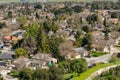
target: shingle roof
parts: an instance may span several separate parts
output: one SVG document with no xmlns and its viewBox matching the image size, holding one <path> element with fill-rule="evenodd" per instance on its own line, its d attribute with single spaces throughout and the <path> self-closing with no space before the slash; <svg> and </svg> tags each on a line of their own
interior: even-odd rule
<svg viewBox="0 0 120 80">
<path fill-rule="evenodd" d="M 2 54 L 0 54 L 0 60 L 6 59 L 4 60 L 14 59 L 14 53 L 12 52 L 2 52 Z"/>
<path fill-rule="evenodd" d="M 43 60 L 47 61 L 48 60 L 52 58 L 53 57 L 49 54 L 43 53 L 40 53 L 36 54 L 36 55 L 32 57 L 32 59 Z"/>
<path fill-rule="evenodd" d="M 0 62 L 0 66 L 6 66 L 6 63 L 4 62 Z"/>
</svg>

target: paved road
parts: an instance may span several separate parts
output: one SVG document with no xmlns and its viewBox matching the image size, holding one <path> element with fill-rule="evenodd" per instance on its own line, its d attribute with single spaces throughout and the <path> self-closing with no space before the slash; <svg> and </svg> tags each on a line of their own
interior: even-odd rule
<svg viewBox="0 0 120 80">
<path fill-rule="evenodd" d="M 113 53 L 117 53 L 120 52 L 120 50 L 119 50 L 114 47 L 113 49 L 112 47 L 112 51 L 111 49 L 110 54 L 108 54 L 98 57 L 84 58 L 87 60 L 88 64 L 88 66 L 90 66 L 95 63 L 103 62 L 104 63 L 108 63 L 111 58 L 113 54 Z"/>
</svg>

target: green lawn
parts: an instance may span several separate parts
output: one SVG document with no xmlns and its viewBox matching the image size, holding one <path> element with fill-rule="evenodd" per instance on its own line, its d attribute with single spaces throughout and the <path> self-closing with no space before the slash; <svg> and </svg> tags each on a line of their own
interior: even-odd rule
<svg viewBox="0 0 120 80">
<path fill-rule="evenodd" d="M 105 64 L 100 64 L 96 66 L 91 68 L 84 72 L 80 74 L 80 76 L 75 77 L 71 80 L 84 80 L 90 76 L 91 74 L 100 69 L 108 66 L 115 65 L 117 63 L 109 63 Z"/>
<path fill-rule="evenodd" d="M 120 50 L 120 45 L 119 45 L 117 46 L 115 47 Z"/>
<path fill-rule="evenodd" d="M 109 63 L 105 64 L 98 64 L 98 65 L 91 68 L 80 74 L 79 73 L 80 77 L 79 75 L 78 77 L 76 73 L 66 74 L 64 75 L 64 79 L 69 79 L 73 74 L 73 76 L 72 80 L 84 80 L 90 76 L 91 74 L 100 69 L 108 66 L 115 65 L 117 63 Z"/>
<path fill-rule="evenodd" d="M 108 52 L 102 52 L 92 51 L 91 54 L 91 56 L 96 57 L 102 56 L 106 54 L 108 54 Z"/>
</svg>

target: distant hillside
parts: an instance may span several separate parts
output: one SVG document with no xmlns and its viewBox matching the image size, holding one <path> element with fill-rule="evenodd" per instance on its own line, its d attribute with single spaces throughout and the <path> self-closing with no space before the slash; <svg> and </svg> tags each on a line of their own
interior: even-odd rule
<svg viewBox="0 0 120 80">
<path fill-rule="evenodd" d="M 54 2 L 63 2 L 67 1 L 65 2 L 72 1 L 82 2 L 86 2 L 99 1 L 114 1 L 115 2 L 119 0 L 49 0 L 47 1 Z"/>
<path fill-rule="evenodd" d="M 0 2 L 6 2 L 4 3 L 15 2 L 22 2 L 20 1 L 25 2 L 46 2 L 44 1 L 49 2 L 63 2 L 68 1 L 66 2 L 73 1 L 82 2 L 86 2 L 99 1 L 119 1 L 117 0 L 0 0 Z"/>
</svg>

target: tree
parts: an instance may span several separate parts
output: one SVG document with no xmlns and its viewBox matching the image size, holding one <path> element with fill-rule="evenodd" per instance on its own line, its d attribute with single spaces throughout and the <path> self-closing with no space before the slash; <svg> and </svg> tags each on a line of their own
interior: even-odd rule
<svg viewBox="0 0 120 80">
<path fill-rule="evenodd" d="M 81 34 L 82 36 L 82 31 L 77 31 L 75 37 L 75 38 L 77 42 L 76 43 L 78 44 L 75 44 L 79 47 L 80 47 L 82 43 L 82 39 Z"/>
<path fill-rule="evenodd" d="M 23 15 L 23 17 L 22 15 L 19 19 L 20 25 L 21 23 L 21 28 L 25 29 L 23 28 L 26 26 L 24 26 L 27 22 L 27 17 Z"/>
<path fill-rule="evenodd" d="M 16 48 L 15 55 L 18 59 L 19 56 L 26 56 L 27 55 L 27 51 L 26 50 L 22 48 L 18 48 L 17 50 Z"/>
<path fill-rule="evenodd" d="M 11 18 L 12 18 L 12 12 L 10 11 L 8 11 L 8 17 Z"/>
<path fill-rule="evenodd" d="M 39 19 L 40 19 L 40 15 L 37 13 L 36 14 L 36 18 Z"/>
<path fill-rule="evenodd" d="M 27 50 L 29 54 L 33 53 L 32 54 L 34 53 L 35 55 L 37 48 L 36 44 L 37 46 L 37 41 L 36 40 L 38 32 L 39 26 L 39 24 L 38 23 L 34 23 L 30 25 L 29 26 L 26 30 L 24 37 L 24 40 L 22 46 L 23 47 Z"/>
<path fill-rule="evenodd" d="M 43 26 L 40 26 L 38 30 L 38 33 L 35 35 L 37 35 L 36 39 L 37 43 L 37 47 L 38 51 L 43 52 L 50 52 L 49 45 L 48 46 L 47 36 L 44 31 Z"/>
<path fill-rule="evenodd" d="M 83 11 L 83 8 L 80 6 L 75 6 L 71 8 L 75 11 L 73 12 L 75 12 L 79 13 Z"/>
<path fill-rule="evenodd" d="M 112 12 L 111 14 L 111 18 L 118 18 L 119 17 L 119 13 L 115 12 Z"/>
<path fill-rule="evenodd" d="M 50 73 L 49 79 L 50 78 L 49 80 L 63 80 L 63 76 L 62 73 L 63 75 L 63 70 L 57 67 L 53 66 L 54 67 L 50 67 L 49 71 Z"/>
<path fill-rule="evenodd" d="M 94 14 L 87 16 L 86 20 L 90 23 L 88 24 L 90 24 L 94 23 L 94 25 L 97 20 L 98 22 L 98 15 L 97 14 Z"/>
<path fill-rule="evenodd" d="M 78 73 L 78 74 L 83 72 L 83 71 L 87 70 L 87 63 L 85 59 L 81 58 L 82 59 L 77 59 L 72 61 L 71 63 L 71 67 L 72 71 Z"/>
<path fill-rule="evenodd" d="M 49 37 L 48 42 L 48 43 L 50 50 L 51 54 L 52 52 L 53 57 L 54 57 L 60 60 L 61 58 L 61 56 L 59 54 L 59 46 L 60 44 L 63 40 L 60 38 L 58 38 L 53 35 L 54 36 Z"/>
<path fill-rule="evenodd" d="M 34 72 L 32 78 L 33 76 L 33 80 L 50 80 L 49 77 L 49 71 L 45 69 L 36 69 Z"/>
<path fill-rule="evenodd" d="M 107 27 L 104 32 L 105 40 L 108 40 L 109 39 L 109 35 L 110 29 Z"/>
<path fill-rule="evenodd" d="M 19 73 L 19 80 L 32 80 L 32 70 L 28 68 L 23 68 Z"/>
<path fill-rule="evenodd" d="M 41 4 L 37 4 L 33 7 L 36 9 L 42 9 L 42 5 Z"/>
<path fill-rule="evenodd" d="M 60 62 L 58 67 L 62 69 L 63 70 L 65 74 L 72 72 L 71 68 L 71 64 L 70 61 L 66 61 L 68 60 Z"/>
<path fill-rule="evenodd" d="M 105 17 L 104 20 L 103 24 L 106 28 L 107 26 L 107 22 Z"/>
<path fill-rule="evenodd" d="M 62 56 L 63 58 L 64 55 L 69 53 L 72 49 L 73 47 L 73 43 L 70 41 L 64 41 L 64 42 L 60 44 L 59 49 L 60 54 L 59 52 L 60 56 Z"/>
<path fill-rule="evenodd" d="M 89 51 L 92 47 L 91 48 L 92 40 L 92 35 L 89 33 L 88 33 L 83 37 L 82 42 L 82 46 L 85 46 Z"/>
<path fill-rule="evenodd" d="M 1 49 L 0 51 L 0 55 L 2 53 Z"/>
<path fill-rule="evenodd" d="M 90 30 L 88 26 L 86 25 L 82 27 L 82 30 L 87 33 L 91 31 Z"/>
<path fill-rule="evenodd" d="M 6 24 L 4 23 L 0 23 L 0 29 L 4 28 L 5 26 L 6 28 Z"/>
<path fill-rule="evenodd" d="M 71 15 L 73 10 L 67 6 L 63 7 L 65 8 L 56 9 L 54 12 L 55 15 L 66 14 L 67 14 Z"/>
<path fill-rule="evenodd" d="M 82 33 L 82 31 L 78 30 L 80 31 L 77 31 L 75 36 L 76 40 L 81 37 Z"/>
<path fill-rule="evenodd" d="M 83 24 L 83 21 L 81 16 L 80 19 L 80 24 Z"/>
<path fill-rule="evenodd" d="M 0 80 L 4 80 L 4 79 L 0 73 Z"/>
<path fill-rule="evenodd" d="M 56 25 L 54 21 L 48 20 L 44 22 L 43 25 L 46 33 L 47 32 L 51 31 L 56 32 L 58 30 L 58 26 Z"/>
</svg>

